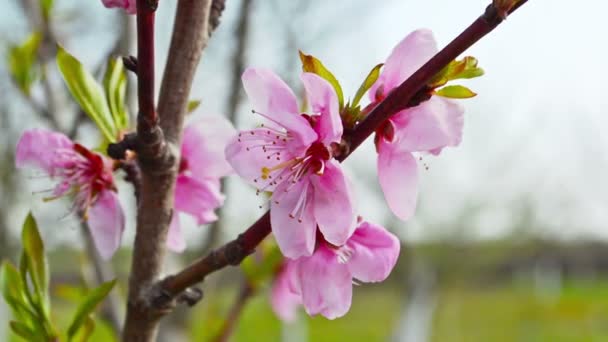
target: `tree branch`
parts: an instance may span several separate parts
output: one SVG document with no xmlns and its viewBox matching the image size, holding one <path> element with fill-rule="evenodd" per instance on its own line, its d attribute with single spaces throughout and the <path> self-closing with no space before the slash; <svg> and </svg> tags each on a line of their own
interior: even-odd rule
<svg viewBox="0 0 608 342">
<path fill-rule="evenodd" d="M 390 116 L 405 108 L 419 104 L 419 97 L 429 80 L 453 60 L 500 24 L 502 19 L 493 5 L 489 5 L 484 14 L 475 21 L 449 44 L 388 95 L 383 101 L 373 108 L 367 117 L 350 134 L 345 134 L 348 146 L 347 151 L 337 159 L 343 161 Z M 256 246 L 271 232 L 269 211 L 236 239 L 213 251 L 209 254 L 193 263 L 174 275 L 168 277 L 158 283 L 160 295 L 157 299 L 159 303 L 170 301 L 189 287 L 204 280 L 206 276 L 229 265 L 237 265 L 247 256 L 252 253 Z M 519 4 L 512 8 L 511 13 L 522 5 L 528 0 L 522 0 Z"/>
<path fill-rule="evenodd" d="M 214 23 L 219 23 L 223 0 L 212 8 L 212 0 L 180 0 L 178 4 L 169 54 L 161 87 L 157 115 L 154 106 L 154 16 L 158 0 L 137 0 L 137 11 L 138 49 L 137 64 L 139 112 L 136 136 L 112 146 L 115 151 L 136 150 L 141 177 L 140 193 L 137 214 L 137 227 L 132 260 L 126 321 L 123 336 L 123 341 L 155 341 L 160 319 L 173 308 L 172 300 L 159 304 L 155 299 L 161 295 L 154 285 L 160 274 L 166 249 L 166 238 L 173 211 L 174 191 L 177 170 L 179 145 L 191 84 L 203 50 L 210 36 L 210 13 L 213 13 Z M 125 157 L 115 154 L 115 158 Z"/>
</svg>

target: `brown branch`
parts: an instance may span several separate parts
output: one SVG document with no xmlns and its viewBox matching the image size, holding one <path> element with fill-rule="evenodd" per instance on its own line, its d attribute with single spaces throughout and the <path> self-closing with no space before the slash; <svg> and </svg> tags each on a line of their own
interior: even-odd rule
<svg viewBox="0 0 608 342">
<path fill-rule="evenodd" d="M 408 107 L 419 103 L 418 97 L 430 79 L 463 52 L 500 24 L 502 20 L 493 6 L 490 4 L 482 16 L 477 19 L 462 33 L 392 92 L 370 112 L 366 119 L 362 122 L 347 136 L 350 147 L 347 152 L 340 156 L 339 160 L 343 161 L 351 153 L 387 119 L 396 112 Z M 196 261 L 181 271 L 158 282 L 160 296 L 157 299 L 159 303 L 170 301 L 189 287 L 204 280 L 206 276 L 229 265 L 237 265 L 247 256 L 253 252 L 256 247 L 271 231 L 269 216 L 269 211 L 236 239 L 213 251 L 208 255 Z M 524 0 L 510 11 L 512 12 L 527 1 Z"/>
<path fill-rule="evenodd" d="M 235 325 L 239 319 L 247 302 L 255 293 L 255 288 L 245 280 L 237 296 L 236 300 L 233 304 L 229 311 L 228 315 L 224 321 L 219 333 L 212 341 L 219 342 L 226 342 L 231 335 L 234 331 Z"/>
<path fill-rule="evenodd" d="M 138 44 L 137 69 L 139 89 L 139 107 L 137 134 L 133 142 L 123 141 L 117 144 L 125 149 L 134 149 L 137 153 L 141 177 L 140 197 L 138 205 L 136 234 L 133 252 L 126 321 L 123 336 L 123 341 L 155 341 L 160 318 L 172 310 L 173 300 L 165 301 L 160 305 L 155 299 L 162 296 L 154 285 L 160 275 L 166 248 L 166 238 L 172 215 L 179 145 L 188 98 L 193 78 L 211 31 L 210 23 L 211 0 L 182 0 L 178 2 L 169 54 L 161 87 L 157 115 L 154 109 L 154 54 L 153 50 L 154 28 L 154 13 L 158 0 L 137 0 Z M 222 6 L 216 5 L 213 10 L 215 21 L 219 20 Z"/>
</svg>

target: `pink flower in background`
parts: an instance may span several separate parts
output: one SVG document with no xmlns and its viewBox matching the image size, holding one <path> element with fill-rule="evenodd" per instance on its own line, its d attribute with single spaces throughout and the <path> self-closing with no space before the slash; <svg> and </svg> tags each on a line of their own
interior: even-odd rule
<svg viewBox="0 0 608 342">
<path fill-rule="evenodd" d="M 127 13 L 132 14 L 136 14 L 136 0 L 102 0 L 103 5 L 108 8 L 114 8 L 112 7 L 123 8 Z"/>
<path fill-rule="evenodd" d="M 74 203 L 73 209 L 87 222 L 97 248 L 101 256 L 106 259 L 110 258 L 119 247 L 125 223 L 125 218 L 117 196 L 112 174 L 112 161 L 72 141 L 65 135 L 42 129 L 34 129 L 24 132 L 17 144 L 16 151 L 16 166 L 20 168 L 30 165 L 40 168 L 52 178 L 58 179 L 59 183 L 53 191 L 53 198 L 72 195 Z"/>
<path fill-rule="evenodd" d="M 180 169 L 177 178 L 175 192 L 175 210 L 169 231 L 167 243 L 170 249 L 179 252 L 185 250 L 186 244 L 181 232 L 179 218 L 179 213 L 185 213 L 195 217 L 199 225 L 209 223 L 218 219 L 213 211 L 223 204 L 224 198 L 220 191 L 220 178 L 232 173 L 232 169 L 226 160 L 224 154 L 224 150 L 228 142 L 236 135 L 236 131 L 227 119 L 217 116 L 206 116 L 202 118 L 192 122 L 185 127 L 181 149 Z"/>
<path fill-rule="evenodd" d="M 273 309 L 282 320 L 291 321 L 295 318 L 295 308 L 302 303 L 308 315 L 315 315 L 320 314 L 329 319 L 338 318 L 346 314 L 350 308 L 352 296 L 352 286 L 354 281 L 365 282 L 380 282 L 386 279 L 395 265 L 400 251 L 400 243 L 396 236 L 386 231 L 383 227 L 366 222 L 362 222 L 343 246 L 337 247 L 325 241 L 320 241 L 313 255 L 293 260 L 287 260 L 274 282 L 271 301 Z"/>
<path fill-rule="evenodd" d="M 456 146 L 461 142 L 462 134 L 464 109 L 457 103 L 439 96 L 432 96 L 428 101 L 424 101 L 420 105 L 401 111 L 390 118 L 376 132 L 376 145 L 378 153 L 378 172 L 380 184 L 388 204 L 395 215 L 404 220 L 412 216 L 416 208 L 418 178 L 416 161 L 411 152 L 427 152 L 437 156 L 445 146 Z M 413 32 L 404 38 L 393 50 L 386 62 L 383 71 L 369 93 L 373 103 L 383 100 L 390 91 L 404 81 L 433 56 L 438 50 L 431 30 L 422 29 Z"/>
<path fill-rule="evenodd" d="M 329 83 L 315 74 L 305 72 L 301 76 L 313 113 L 306 114 L 300 113 L 295 95 L 281 79 L 269 70 L 250 68 L 243 73 L 242 81 L 256 113 L 268 120 L 262 127 L 240 133 L 226 148 L 226 157 L 237 173 L 260 191 L 273 191 L 270 201 L 271 209 L 271 227 L 282 253 L 287 257 L 294 258 L 312 254 L 315 245 L 317 226 L 327 241 L 337 245 L 344 244 L 354 229 L 355 217 L 349 184 L 338 162 L 332 158 L 332 144 L 341 142 L 342 125 L 339 113 L 337 96 Z"/>
</svg>

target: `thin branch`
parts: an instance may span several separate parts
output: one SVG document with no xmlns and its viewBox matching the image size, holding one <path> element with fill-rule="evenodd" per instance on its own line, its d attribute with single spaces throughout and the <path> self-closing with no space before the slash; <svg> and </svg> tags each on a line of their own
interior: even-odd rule
<svg viewBox="0 0 608 342">
<path fill-rule="evenodd" d="M 249 282 L 245 280 L 237 296 L 236 300 L 233 304 L 218 334 L 212 341 L 219 342 L 224 342 L 228 341 L 228 338 L 232 335 L 234 331 L 235 325 L 238 321 L 248 300 L 255 294 L 255 289 Z"/>
<path fill-rule="evenodd" d="M 387 119 L 395 113 L 408 107 L 417 105 L 420 101 L 419 97 L 423 94 L 428 81 L 459 55 L 500 24 L 502 20 L 493 5 L 489 5 L 484 14 L 476 20 L 462 33 L 392 92 L 379 104 L 368 115 L 347 137 L 347 151 L 338 158 L 341 162 L 349 155 Z M 269 211 L 236 239 L 213 251 L 208 255 L 196 261 L 181 271 L 164 279 L 158 283 L 160 295 L 157 299 L 159 303 L 170 301 L 189 287 L 204 280 L 206 276 L 229 265 L 237 265 L 247 256 L 252 253 L 258 244 L 271 232 Z M 511 12 L 523 5 L 528 0 L 522 0 Z"/>
</svg>

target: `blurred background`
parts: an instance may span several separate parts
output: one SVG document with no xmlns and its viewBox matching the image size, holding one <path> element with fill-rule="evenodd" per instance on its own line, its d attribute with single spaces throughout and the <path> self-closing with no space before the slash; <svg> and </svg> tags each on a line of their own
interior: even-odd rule
<svg viewBox="0 0 608 342">
<path fill-rule="evenodd" d="M 261 285 L 248 302 L 231 340 L 236 341 L 579 341 L 608 341 L 608 180 L 608 112 L 605 82 L 608 76 L 608 25 L 605 20 L 608 3 L 601 1 L 538 0 L 529 2 L 492 33 L 465 53 L 477 57 L 487 75 L 465 83 L 480 95 L 462 102 L 466 108 L 464 139 L 459 147 L 446 149 L 439 157 L 425 156 L 417 214 L 408 223 L 399 222 L 387 209 L 376 178 L 374 147 L 370 140 L 344 163 L 356 187 L 359 213 L 368 220 L 381 223 L 400 237 L 403 243 L 399 263 L 390 278 L 382 284 L 356 286 L 351 313 L 332 322 L 320 317 L 308 318 L 302 310 L 296 323 L 282 324 L 270 310 L 267 287 Z M 134 18 L 103 7 L 100 1 L 56 0 L 49 22 L 40 19 L 38 0 L 9 0 L 0 4 L 0 257 L 16 260 L 19 250 L 19 228 L 29 209 L 35 213 L 51 255 L 53 297 L 58 323 L 71 314 L 70 298 L 76 288 L 117 276 L 123 285 L 100 313 L 105 322 L 97 327 L 95 340 L 110 341 L 112 325 L 122 317 L 134 227 L 132 190 L 129 184 L 120 184 L 121 200 L 130 213 L 122 250 L 109 264 L 97 262 L 89 237 L 71 213 L 67 201 L 43 202 L 40 193 L 53 184 L 34 172 L 14 170 L 14 146 L 23 129 L 43 126 L 62 131 L 92 148 L 99 138 L 94 128 L 81 114 L 65 89 L 54 62 L 54 45 L 59 42 L 99 76 L 108 56 L 134 54 Z M 193 116 L 213 114 L 227 115 L 241 130 L 257 124 L 240 86 L 240 74 L 247 65 L 272 68 L 298 91 L 299 49 L 322 60 L 341 82 L 346 94 L 352 95 L 372 67 L 385 60 L 394 45 L 415 28 L 432 28 L 441 48 L 482 13 L 489 0 L 388 0 L 384 1 L 346 0 L 328 1 L 228 0 L 222 21 L 205 52 L 190 96 L 203 102 Z M 243 275 L 237 267 L 212 276 L 203 286 L 206 298 L 193 309 L 181 308 L 164 322 L 161 341 L 205 341 L 215 338 L 242 284 Z M 210 226 L 185 225 L 189 245 L 186 253 L 169 255 L 166 268 L 169 273 L 222 242 L 233 238 L 264 212 L 254 190 L 234 176 L 225 185 L 227 200 L 218 223 Z M 33 31 L 43 32 L 45 38 L 37 55 L 41 75 L 27 96 L 11 78 L 9 56 L 13 46 L 22 44 Z M 175 0 L 160 1 L 157 19 L 157 71 L 161 76 L 172 28 Z M 5 322 L 9 315 L 2 301 L 0 319 Z M 0 336 L 10 337 L 5 324 L 0 324 Z"/>
</svg>

